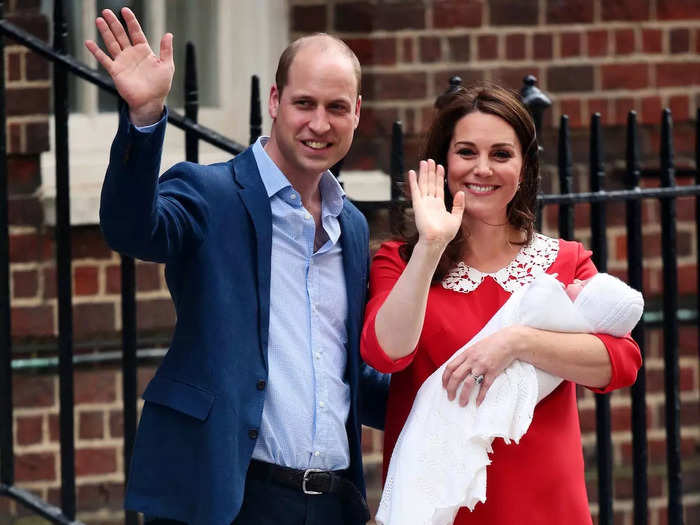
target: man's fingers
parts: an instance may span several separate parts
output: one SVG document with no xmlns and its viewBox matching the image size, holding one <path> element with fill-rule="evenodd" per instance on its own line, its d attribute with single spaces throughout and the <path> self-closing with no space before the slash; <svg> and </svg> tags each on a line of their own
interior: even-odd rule
<svg viewBox="0 0 700 525">
<path fill-rule="evenodd" d="M 104 68 L 109 74 L 112 64 L 112 60 L 107 54 L 103 52 L 95 42 L 90 40 L 85 41 L 85 45 L 87 48 L 96 59 Z"/>
<path fill-rule="evenodd" d="M 118 54 L 123 50 L 115 38 L 108 24 L 101 16 L 96 19 L 96 26 L 104 42 L 106 48 L 112 58 L 116 58 Z"/>
<path fill-rule="evenodd" d="M 123 7 L 121 13 L 126 24 L 131 42 L 135 45 L 138 44 L 148 44 L 147 40 L 135 15 L 128 7 Z"/>
<path fill-rule="evenodd" d="M 160 57 L 161 61 L 172 63 L 173 61 L 173 33 L 166 33 L 162 38 L 160 44 Z"/>
<path fill-rule="evenodd" d="M 109 9 L 102 10 L 102 15 L 119 45 L 122 50 L 131 46 L 131 43 L 121 23 L 115 14 Z"/>
</svg>

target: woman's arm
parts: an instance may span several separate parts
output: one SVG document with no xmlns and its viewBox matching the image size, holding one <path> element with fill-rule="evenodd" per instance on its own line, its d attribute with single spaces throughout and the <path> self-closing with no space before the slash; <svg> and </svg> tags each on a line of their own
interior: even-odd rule
<svg viewBox="0 0 700 525">
<path fill-rule="evenodd" d="M 406 267 L 377 313 L 374 327 L 378 343 L 389 358 L 396 360 L 409 355 L 417 345 L 423 326 L 428 294 L 432 278 L 443 251 L 456 234 L 460 226 L 464 207 L 464 194 L 459 191 L 455 197 L 452 212 L 447 212 L 444 203 L 444 170 L 442 166 L 436 166 L 433 160 L 420 162 L 420 177 L 412 169 L 408 174 L 415 221 L 419 236 L 419 240 L 415 247 Z"/>
</svg>

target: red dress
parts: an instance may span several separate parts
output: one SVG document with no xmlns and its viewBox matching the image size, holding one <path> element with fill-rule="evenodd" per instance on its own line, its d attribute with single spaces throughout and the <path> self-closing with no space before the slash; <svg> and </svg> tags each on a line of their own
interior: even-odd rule
<svg viewBox="0 0 700 525">
<path fill-rule="evenodd" d="M 483 274 L 462 264 L 440 283 L 432 285 L 429 292 L 423 330 L 414 353 L 395 361 L 391 360 L 379 346 L 374 329 L 376 313 L 406 266 L 398 254 L 399 242 L 385 242 L 374 257 L 370 274 L 370 299 L 367 306 L 360 350 L 364 360 L 379 371 L 392 373 L 384 436 L 384 477 L 395 444 L 420 385 L 455 352 L 476 335 L 517 288 L 528 282 L 541 270 L 553 274 L 566 285 L 577 279 L 587 279 L 597 272 L 587 252 L 580 243 L 551 239 L 537 234 L 532 243 L 523 249 L 509 266 L 493 274 Z M 575 386 L 571 381 L 563 381 L 558 388 L 536 406 L 533 419 L 528 431 L 518 444 L 506 445 L 501 438 L 494 440 L 492 462 L 487 471 L 487 502 L 477 504 L 473 512 L 462 507 L 455 520 L 455 525 L 488 524 L 592 524 L 584 480 L 584 467 Z M 632 384 L 641 365 L 640 349 L 630 337 L 620 338 L 597 333 L 607 349 L 612 365 L 612 378 L 605 388 L 591 390 L 601 393 Z"/>
</svg>

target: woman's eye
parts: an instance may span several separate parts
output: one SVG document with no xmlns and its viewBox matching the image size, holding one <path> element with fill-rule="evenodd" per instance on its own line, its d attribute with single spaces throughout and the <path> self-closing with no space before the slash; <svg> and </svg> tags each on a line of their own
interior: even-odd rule
<svg viewBox="0 0 700 525">
<path fill-rule="evenodd" d="M 494 151 L 494 155 L 497 159 L 502 160 L 507 160 L 511 158 L 512 156 L 511 152 L 503 150 L 499 150 L 495 152 Z"/>
<path fill-rule="evenodd" d="M 475 153 L 472 149 L 466 148 L 462 148 L 458 150 L 457 153 L 462 156 L 471 156 L 475 154 Z"/>
</svg>

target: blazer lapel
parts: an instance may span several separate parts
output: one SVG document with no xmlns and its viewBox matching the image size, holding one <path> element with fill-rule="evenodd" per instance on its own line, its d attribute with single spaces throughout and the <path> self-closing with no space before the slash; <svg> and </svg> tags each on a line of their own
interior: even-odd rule
<svg viewBox="0 0 700 525">
<path fill-rule="evenodd" d="M 269 329 L 271 267 L 272 229 L 272 219 L 269 198 L 262 182 L 255 158 L 250 148 L 233 159 L 234 178 L 241 187 L 240 197 L 250 217 L 254 227 L 256 240 L 257 274 L 258 303 L 260 313 L 259 318 L 260 349 L 266 370 L 268 369 L 267 352 Z"/>
</svg>

